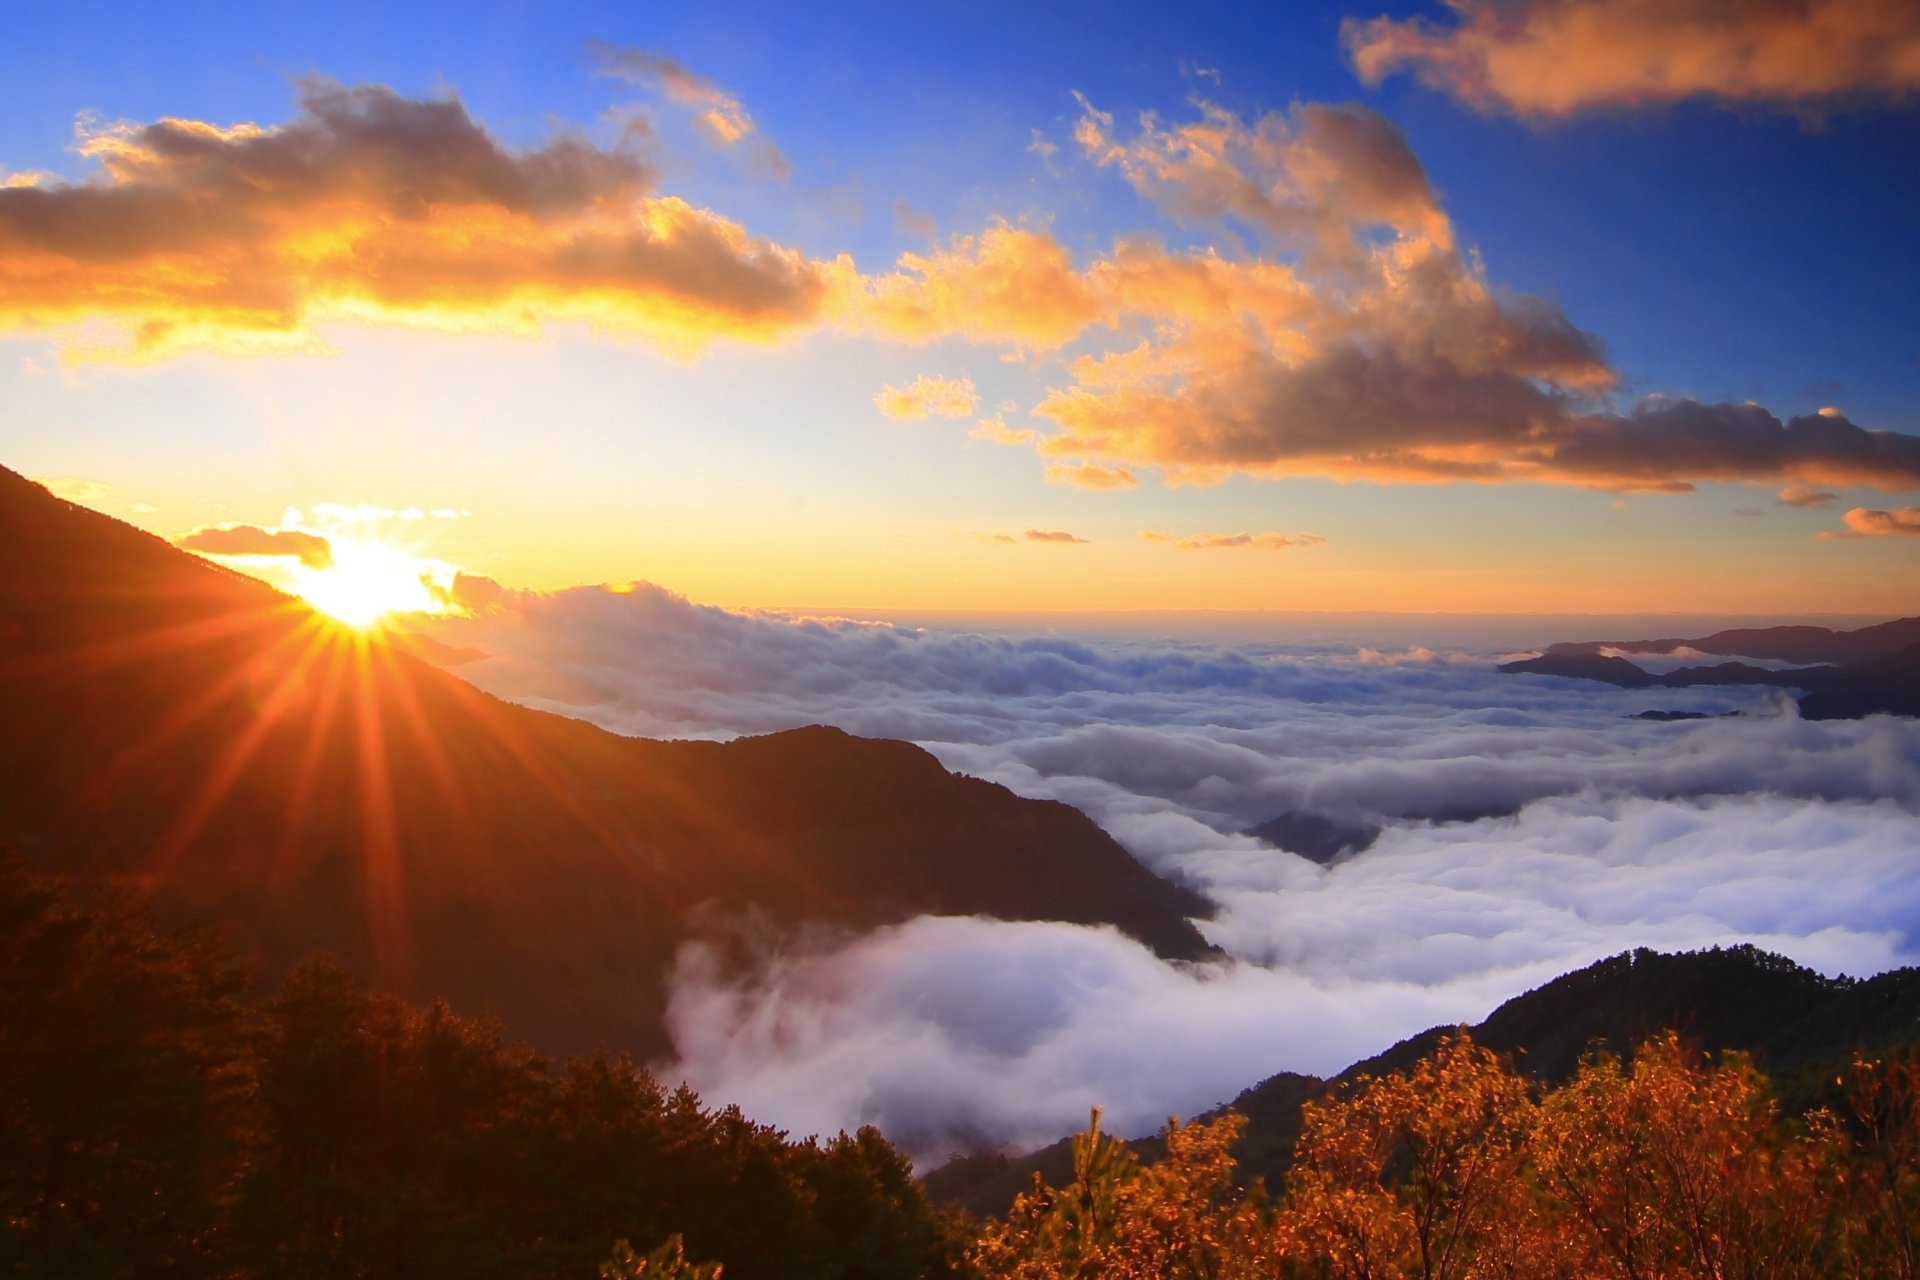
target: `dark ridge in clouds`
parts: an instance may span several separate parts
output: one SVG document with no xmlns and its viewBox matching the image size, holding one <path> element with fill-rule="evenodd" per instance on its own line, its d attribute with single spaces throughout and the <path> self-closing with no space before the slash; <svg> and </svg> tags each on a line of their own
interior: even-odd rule
<svg viewBox="0 0 1920 1280">
<path fill-rule="evenodd" d="M 84 135 L 81 150 L 102 168 L 93 181 L 0 188 L 0 327 L 69 325 L 94 316 L 119 320 L 132 330 L 134 354 L 153 357 L 195 344 L 242 351 L 268 346 L 313 346 L 312 321 L 343 316 L 405 320 L 448 328 L 533 329 L 544 318 L 578 319 L 690 350 L 719 335 L 768 339 L 814 319 L 826 291 L 824 267 L 675 198 L 651 194 L 655 171 L 636 155 L 566 136 L 526 152 L 503 148 L 453 99 L 415 100 L 375 84 L 351 87 L 311 78 L 299 84 L 300 114 L 285 126 L 221 126 L 181 119 L 112 127 Z"/>
<path fill-rule="evenodd" d="M 623 589 L 510 594 L 495 614 L 425 623 L 443 642 L 487 653 L 460 670 L 488 691 L 630 733 L 717 737 L 824 721 L 861 733 L 919 740 L 951 768 L 1082 808 L 1148 866 L 1197 888 L 1220 906 L 1205 932 L 1231 958 L 1201 967 L 1169 966 L 1108 930 L 927 918 L 859 939 L 780 944 L 744 975 L 698 947 L 682 955 L 670 1014 L 680 1060 L 669 1069 L 798 1134 L 875 1121 L 925 1159 L 963 1145 L 1051 1141 L 1101 1103 L 1119 1129 L 1138 1132 L 1208 1107 L 1278 1069 L 1326 1072 L 1433 1024 L 1481 1017 L 1504 999 L 1569 969 L 1637 945 L 1678 948 L 1751 941 L 1828 972 L 1868 973 L 1919 961 L 1920 721 L 1804 722 L 1771 690 L 1702 688 L 1641 693 L 1552 678 L 1517 683 L 1496 673 L 1498 655 L 1409 642 L 1404 649 L 1275 640 L 1232 649 L 1194 642 L 1000 635 L 712 609 L 640 582 Z M 1239 833 L 1290 812 L 1380 828 L 1368 851 L 1324 868 Z M 1632 718 L 1647 709 L 1745 716 L 1662 723 Z"/>
<path fill-rule="evenodd" d="M 1343 22 L 1342 39 L 1362 80 L 1373 85 L 1402 68 L 1414 71 L 1422 82 L 1482 110 L 1561 118 L 1595 108 L 1663 104 L 1694 97 L 1799 107 L 1835 100 L 1904 100 L 1920 88 L 1920 10 L 1908 0 L 1491 0 L 1445 0 L 1455 17 L 1451 26 L 1417 18 Z"/>
<path fill-rule="evenodd" d="M 177 538 L 174 544 L 185 550 L 221 556 L 283 557 L 297 559 L 303 564 L 316 568 L 329 567 L 333 561 L 331 545 L 327 538 L 319 534 L 296 529 L 269 529 L 247 523 L 235 523 L 200 528 Z"/>
<path fill-rule="evenodd" d="M 1843 517 L 1847 531 L 1823 531 L 1820 536 L 1825 539 L 1840 539 L 1905 535 L 1920 536 L 1920 507 L 1903 507 L 1894 509 L 1852 508 Z"/>
</svg>

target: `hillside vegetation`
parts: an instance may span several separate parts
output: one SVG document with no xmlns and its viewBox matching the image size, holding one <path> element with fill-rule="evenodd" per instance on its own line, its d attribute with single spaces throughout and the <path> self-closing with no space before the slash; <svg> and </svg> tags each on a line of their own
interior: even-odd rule
<svg viewBox="0 0 1920 1280">
<path fill-rule="evenodd" d="M 1596 1047 L 1556 1084 L 1526 1075 L 1461 1032 L 1402 1047 L 1403 1067 L 1355 1075 L 1303 1102 L 1288 1173 L 1270 1188 L 1233 1157 L 1246 1121 L 1237 1111 L 1165 1131 L 1152 1162 L 1093 1127 L 1070 1144 L 1071 1166 L 1057 1187 L 1035 1182 L 1002 1221 L 934 1211 L 904 1158 L 874 1129 L 803 1142 L 659 1082 L 625 1056 L 602 1051 L 559 1062 L 505 1040 L 498 1025 L 366 990 L 329 962 L 313 961 L 254 1001 L 236 958 L 204 931 L 157 933 L 121 899 L 88 906 L 8 856 L 0 869 L 0 1273 L 33 1277 L 613 1278 L 805 1278 L 1324 1277 L 1914 1277 L 1920 1223 L 1920 1062 L 1909 1049 L 1852 1061 L 1830 1082 L 1827 1105 L 1790 1117 L 1744 1054 L 1706 1055 L 1669 1031 L 1642 1041 L 1629 1056 Z"/>
</svg>

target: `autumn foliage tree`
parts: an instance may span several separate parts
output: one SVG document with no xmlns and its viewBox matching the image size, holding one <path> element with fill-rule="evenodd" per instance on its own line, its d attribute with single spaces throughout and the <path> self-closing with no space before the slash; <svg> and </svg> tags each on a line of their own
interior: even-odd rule
<svg viewBox="0 0 1920 1280">
<path fill-rule="evenodd" d="M 1460 1034 L 1407 1071 L 1357 1080 L 1343 1093 L 1309 1105 L 1284 1193 L 1270 1202 L 1261 1187 L 1237 1188 L 1228 1146 L 1239 1125 L 1231 1114 L 1207 1124 L 1168 1127 L 1166 1161 L 1143 1167 L 1095 1125 L 1075 1141 L 1076 1179 L 1068 1188 L 1037 1187 L 978 1239 L 968 1258 L 983 1276 L 1038 1280 L 1089 1276 L 1193 1277 L 1283 1276 L 1368 1280 L 1795 1280 L 1821 1276 L 1912 1277 L 1920 1231 L 1920 1065 L 1911 1058 L 1855 1065 L 1844 1117 L 1822 1110 L 1795 1121 L 1780 1116 L 1763 1077 L 1738 1053 L 1713 1061 L 1669 1033 L 1645 1042 L 1629 1061 L 1596 1051 L 1562 1087 L 1544 1090 Z"/>
</svg>

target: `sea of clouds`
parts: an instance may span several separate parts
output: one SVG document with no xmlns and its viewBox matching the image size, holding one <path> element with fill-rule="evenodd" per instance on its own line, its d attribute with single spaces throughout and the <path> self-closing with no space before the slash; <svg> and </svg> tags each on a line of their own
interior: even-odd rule
<svg viewBox="0 0 1920 1280">
<path fill-rule="evenodd" d="M 459 672 L 502 696 L 643 735 L 719 737 L 818 723 L 920 742 L 951 768 L 1082 808 L 1148 867 L 1202 891 L 1219 909 L 1201 928 L 1225 958 L 1199 965 L 1168 964 L 1112 929 L 926 917 L 851 940 L 776 947 L 745 977 L 696 944 L 680 956 L 669 1017 L 679 1059 L 663 1071 L 798 1134 L 876 1123 L 924 1161 L 964 1147 L 1043 1144 L 1078 1126 L 1093 1103 L 1124 1133 L 1198 1113 L 1281 1069 L 1327 1074 L 1431 1025 L 1481 1019 L 1502 1001 L 1568 970 L 1634 946 L 1683 949 L 1748 941 L 1829 973 L 1871 974 L 1920 959 L 1920 722 L 1802 722 L 1777 690 L 1626 690 L 1550 677 L 1499 675 L 1501 652 L 1565 638 L 1516 624 L 1512 640 L 1444 619 L 1242 620 L 1229 644 L 1201 627 L 1083 620 L 1063 633 L 1036 627 L 923 626 L 724 611 L 638 584 L 514 595 L 493 613 L 434 623 L 435 639 L 484 652 Z M 1381 832 L 1371 847 L 1324 867 L 1242 834 L 1248 827 L 1299 809 Z M 1691 710 L 1714 717 L 1675 723 L 1635 720 L 1641 710 Z"/>
</svg>

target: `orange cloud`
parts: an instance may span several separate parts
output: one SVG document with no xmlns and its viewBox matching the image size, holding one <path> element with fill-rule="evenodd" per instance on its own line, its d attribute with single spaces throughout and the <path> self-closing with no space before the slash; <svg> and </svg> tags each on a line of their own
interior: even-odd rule
<svg viewBox="0 0 1920 1280">
<path fill-rule="evenodd" d="M 1775 501 L 1781 505 L 1793 507 L 1824 507 L 1837 500 L 1838 494 L 1806 485 L 1790 485 L 1777 490 Z"/>
<path fill-rule="evenodd" d="M 981 418 L 969 433 L 969 438 L 996 444 L 1015 446 L 1035 445 L 1039 438 L 1039 433 L 1031 429 L 1012 429 L 999 417 Z"/>
<path fill-rule="evenodd" d="M 1176 550 L 1226 550 L 1237 549 L 1278 550 L 1319 546 L 1326 542 L 1320 535 L 1304 532 L 1289 536 L 1275 532 L 1201 533 L 1178 538 L 1160 531 L 1141 531 L 1142 540 L 1171 544 Z"/>
<path fill-rule="evenodd" d="M 1854 508 L 1846 512 L 1843 519 L 1848 528 L 1844 531 L 1825 531 L 1819 536 L 1824 539 L 1835 539 L 1892 536 L 1920 536 L 1920 507 L 1902 507 L 1893 509 Z"/>
<path fill-rule="evenodd" d="M 970 377 L 952 379 L 922 374 L 904 388 L 897 389 L 886 384 L 874 399 L 876 406 L 886 415 L 897 420 L 920 420 L 932 415 L 950 418 L 964 417 L 972 413 L 978 402 L 978 396 Z"/>
<path fill-rule="evenodd" d="M 1896 490 L 1920 487 L 1920 438 L 1859 428 L 1836 409 L 1783 423 L 1760 407 L 1653 398 L 1625 415 L 1605 411 L 1599 396 L 1614 380 L 1599 343 L 1546 300 L 1496 290 L 1457 240 L 1417 161 L 1394 126 L 1363 108 L 1302 108 L 1250 122 L 1202 103 L 1198 121 L 1167 126 L 1148 116 L 1131 138 L 1085 101 L 1076 136 L 1092 161 L 1119 169 L 1144 196 L 1182 219 L 1237 222 L 1267 241 L 1266 255 L 1247 260 L 1169 251 L 1141 237 L 1125 240 L 1077 274 L 1081 291 L 1118 341 L 1069 361 L 1070 383 L 1053 388 L 1032 411 L 1058 428 L 1036 444 L 1043 456 L 1086 464 L 1159 467 L 1170 483 L 1213 483 L 1233 474 L 1403 481 L 1547 482 L 1621 491 L 1685 492 L 1704 479 L 1866 485 Z"/>
<path fill-rule="evenodd" d="M 1671 102 L 1691 97 L 1802 104 L 1838 97 L 1904 98 L 1920 88 L 1920 9 L 1906 0 L 1484 0 L 1445 0 L 1456 16 L 1452 25 L 1384 18 L 1344 22 L 1341 36 L 1363 81 L 1374 85 L 1400 68 L 1411 68 L 1422 82 L 1482 109 L 1560 118 L 1590 108 Z"/>
<path fill-rule="evenodd" d="M 1104 311 L 1090 286 L 1074 269 L 1069 253 L 1048 233 L 1001 222 L 976 235 L 956 237 L 947 247 L 927 254 L 902 254 L 896 271 L 860 280 L 844 300 L 847 324 L 891 338 L 919 342 L 955 335 L 974 341 L 1051 349 L 1071 340 L 1100 319 Z"/>
<path fill-rule="evenodd" d="M 1098 490 L 1115 490 L 1136 488 L 1139 482 L 1136 474 L 1124 468 L 1109 468 L 1091 462 L 1076 465 L 1056 464 L 1047 466 L 1045 474 L 1047 481 L 1052 484 Z"/>
<path fill-rule="evenodd" d="M 1055 544 L 1087 544 L 1088 540 L 1066 531 L 1052 530 L 1026 529 L 1021 537 L 1026 541 L 1032 543 Z"/>
<path fill-rule="evenodd" d="M 111 489 L 105 482 L 77 477 L 49 477 L 37 481 L 56 497 L 76 505 L 99 508 L 108 498 Z"/>
<path fill-rule="evenodd" d="M 287 125 L 224 127 L 181 119 L 113 127 L 85 135 L 81 149 L 101 165 L 92 181 L 0 188 L 0 328 L 67 326 L 102 318 L 126 329 L 135 356 L 154 357 L 194 345 L 234 351 L 318 346 L 314 323 L 342 316 L 461 329 L 528 331 L 551 319 L 574 319 L 690 352 L 719 336 L 767 341 L 816 320 L 836 268 L 747 234 L 743 227 L 675 198 L 652 194 L 654 171 L 638 157 L 568 136 L 526 152 L 504 148 L 472 121 L 458 100 L 411 100 L 382 87 L 309 80 L 300 85 L 301 113 Z"/>
<path fill-rule="evenodd" d="M 183 549 L 209 555 L 278 558 L 292 558 L 311 568 L 325 568 L 333 563 L 332 545 L 326 537 L 309 531 L 293 529 L 270 529 L 246 523 L 236 523 L 196 529 L 176 539 L 175 544 Z"/>
</svg>

